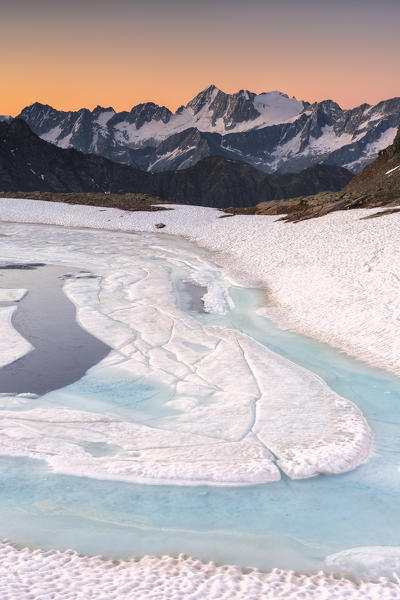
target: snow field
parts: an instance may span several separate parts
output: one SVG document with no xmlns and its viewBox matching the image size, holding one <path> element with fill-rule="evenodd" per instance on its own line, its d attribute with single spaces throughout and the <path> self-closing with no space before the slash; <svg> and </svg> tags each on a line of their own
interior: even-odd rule
<svg viewBox="0 0 400 600">
<path fill-rule="evenodd" d="M 211 562 L 206 564 L 183 555 L 174 558 L 169 556 L 155 557 L 145 556 L 139 560 L 123 561 L 110 561 L 97 557 L 82 556 L 71 551 L 50 553 L 38 550 L 18 549 L 3 542 L 0 546 L 0 593 L 3 600 L 29 600 L 42 598 L 58 600 L 160 600 L 251 600 L 283 598 L 310 600 L 332 600 L 345 598 L 349 600 L 386 600 L 400 598 L 399 584 L 382 579 L 378 582 L 367 582 L 358 584 L 346 579 L 338 579 L 319 573 L 311 576 L 297 575 L 293 572 L 276 569 L 267 574 L 256 570 L 244 573 L 238 566 L 217 566 Z"/>
<path fill-rule="evenodd" d="M 278 223 L 275 217 L 237 217 L 218 220 L 219 211 L 195 207 L 176 207 L 174 211 L 158 213 L 132 213 L 111 209 L 100 209 L 32 201 L 2 199 L 0 203 L 0 216 L 5 220 L 121 230 L 154 231 L 154 224 L 163 221 L 167 226 L 162 232 L 188 237 L 199 244 L 219 252 L 218 258 L 233 280 L 252 285 L 256 283 L 268 286 L 269 303 L 264 312 L 285 326 L 328 342 L 362 359 L 396 373 L 400 371 L 398 345 L 399 335 L 398 252 L 398 214 L 364 221 L 359 219 L 376 211 L 361 210 L 335 214 L 311 221 L 295 224 Z M 275 570 L 267 574 L 254 571 L 244 574 L 238 567 L 219 567 L 184 557 L 143 557 L 140 561 L 109 562 L 96 557 L 79 556 L 72 552 L 52 553 L 17 549 L 5 543 L 0 546 L 1 596 L 6 600 L 46 597 L 63 600 L 92 598 L 102 600 L 144 598 L 257 600 L 276 597 L 316 599 L 354 598 L 373 599 L 400 598 L 399 584 L 383 580 L 358 584 L 349 580 L 332 578 L 321 573 L 311 576 L 299 576 L 287 571 Z M 120 369 L 121 355 L 130 360 L 132 350 L 136 358 L 149 349 L 140 341 L 140 352 L 134 349 L 125 321 L 105 329 L 111 314 L 103 318 L 96 306 L 96 290 L 77 281 L 70 281 L 68 293 L 76 303 L 82 324 L 102 331 L 103 339 L 116 348 L 105 362 L 108 370 L 114 361 Z M 326 558 L 327 570 L 354 570 L 360 567 L 369 578 L 382 571 L 383 560 L 390 578 L 392 571 L 399 572 L 398 548 L 363 548 L 348 550 Z M 83 244 L 77 248 L 67 231 L 57 259 L 65 264 L 101 271 L 104 283 L 107 266 L 96 261 L 106 245 L 100 241 L 89 260 Z M 138 427 L 134 433 L 140 441 L 139 425 L 113 419 L 106 420 L 97 434 L 94 415 L 66 409 L 61 415 L 67 415 L 72 424 L 72 435 L 81 441 L 87 439 L 88 433 L 77 432 L 82 425 L 75 426 L 79 419 L 92 419 L 93 440 L 102 440 L 111 428 Z M 32 260 L 32 254 L 21 243 L 17 257 L 15 243 L 22 230 L 10 226 L 11 243 L 8 249 L 10 259 Z M 48 244 L 40 236 L 30 239 L 44 261 L 54 261 L 55 234 Z M 335 417 L 351 427 L 352 413 L 346 413 L 348 406 L 340 407 L 341 398 L 336 397 Z M 220 312 L 227 309 L 227 298 L 217 285 L 219 302 L 207 307 Z M 17 407 L 30 399 L 26 397 L 0 398 L 5 409 L 12 400 Z M 63 455 L 54 458 L 53 468 L 66 468 Z M 296 461 L 283 455 L 279 460 L 297 470 Z M 223 445 L 228 457 L 238 442 Z M 133 293 L 134 285 L 124 283 L 124 293 Z M 307 457 L 303 448 L 301 469 L 304 474 Z M 41 418 L 38 413 L 33 420 L 33 432 Z M 257 407 L 259 422 L 264 426 L 262 410 Z M 44 416 L 56 428 L 53 414 Z M 82 450 L 78 460 L 91 460 Z M 149 428 L 140 430 L 144 439 L 149 433 Z M 266 454 L 264 467 L 273 464 Z M 94 464 L 84 464 L 84 469 L 93 470 Z M 256 371 L 258 354 L 251 367 Z M 355 416 L 358 426 L 361 422 L 356 409 Z M 324 448 L 325 460 L 331 450 Z M 245 347 L 249 357 L 253 348 Z M 117 432 L 118 442 L 125 437 Z M 47 228 L 42 237 L 50 237 Z M 204 284 L 198 272 L 198 283 Z M 273 436 L 268 440 L 272 450 Z M 14 431 L 21 431 L 18 422 Z M 89 303 L 84 296 L 90 293 Z M 195 460 L 199 458 L 197 445 Z M 83 306 L 91 308 L 85 313 Z"/>
<path fill-rule="evenodd" d="M 400 374 L 400 301 L 399 286 L 400 256 L 399 243 L 400 237 L 399 214 L 386 215 L 377 219 L 361 220 L 366 216 L 376 213 L 376 209 L 363 209 L 332 213 L 323 217 L 297 223 L 283 223 L 273 216 L 238 216 L 220 219 L 221 213 L 215 209 L 191 206 L 175 206 L 174 210 L 159 212 L 133 212 L 26 200 L 0 199 L 0 215 L 3 220 L 131 231 L 154 231 L 156 223 L 162 222 L 166 224 L 162 232 L 186 237 L 204 247 L 217 252 L 218 260 L 233 279 L 249 285 L 264 285 L 268 291 L 268 303 L 264 313 L 284 328 L 288 328 L 327 343 L 375 366 L 383 368 L 396 374 Z"/>
</svg>

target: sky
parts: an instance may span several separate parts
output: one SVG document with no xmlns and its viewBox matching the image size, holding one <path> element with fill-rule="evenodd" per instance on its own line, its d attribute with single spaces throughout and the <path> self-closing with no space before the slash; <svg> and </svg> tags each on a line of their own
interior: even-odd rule
<svg viewBox="0 0 400 600">
<path fill-rule="evenodd" d="M 301 100 L 314 101 L 333 99 L 346 108 L 400 95 L 399 61 L 400 51 L 400 0 L 106 0 L 0 0 L 0 36 L 1 76 L 0 114 L 17 115 L 23 107 L 37 101 L 65 110 L 75 110 L 83 107 L 112 106 L 117 110 L 128 110 L 138 103 L 152 101 L 174 110 L 212 83 L 229 94 L 243 88 L 256 92 L 279 90 Z"/>
</svg>

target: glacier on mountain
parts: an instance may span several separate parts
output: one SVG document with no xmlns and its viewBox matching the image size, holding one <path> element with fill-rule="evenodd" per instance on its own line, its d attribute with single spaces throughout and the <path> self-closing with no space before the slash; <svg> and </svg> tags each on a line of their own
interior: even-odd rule
<svg viewBox="0 0 400 600">
<path fill-rule="evenodd" d="M 383 101 L 374 106 L 364 104 L 353 109 L 345 110 L 331 100 L 311 104 L 275 91 L 258 94 L 245 90 L 232 94 L 227 94 L 211 85 L 174 113 L 165 107 L 149 102 L 135 106 L 130 111 L 116 112 L 111 107 L 105 108 L 98 106 L 92 111 L 85 108 L 78 111 L 59 111 L 49 106 L 36 103 L 24 109 L 19 116 L 24 119 L 35 133 L 48 141 L 64 148 L 71 147 L 86 153 L 97 153 L 113 160 L 145 170 L 168 170 L 185 168 L 194 164 L 201 158 L 213 154 L 244 161 L 266 172 L 298 171 L 311 165 L 320 162 L 346 167 L 357 172 L 376 157 L 377 153 L 392 142 L 397 128 L 400 124 L 400 98 Z"/>
</svg>

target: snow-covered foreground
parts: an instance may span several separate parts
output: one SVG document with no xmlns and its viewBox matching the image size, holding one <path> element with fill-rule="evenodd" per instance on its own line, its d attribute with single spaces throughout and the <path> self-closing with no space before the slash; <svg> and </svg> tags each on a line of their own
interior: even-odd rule
<svg viewBox="0 0 400 600">
<path fill-rule="evenodd" d="M 11 405 L 18 403 L 18 411 L 2 409 L 0 413 L 0 453 L 8 455 L 42 458 L 58 473 L 152 483 L 223 484 L 263 483 L 280 480 L 280 469 L 291 478 L 311 477 L 320 473 L 338 473 L 348 471 L 367 459 L 370 451 L 371 435 L 367 423 L 356 406 L 333 392 L 315 375 L 277 355 L 241 332 L 205 324 L 178 306 L 176 290 L 182 279 L 204 287 L 204 305 L 210 313 L 227 313 L 233 303 L 220 270 L 189 245 L 159 236 L 143 234 L 136 236 L 65 229 L 61 246 L 59 228 L 3 224 L 0 242 L 2 260 L 72 265 L 80 270 L 88 268 L 95 277 L 88 278 L 85 273 L 67 278 L 64 289 L 78 309 L 78 319 L 84 328 L 110 346 L 112 351 L 77 383 L 44 395 L 40 401 L 23 396 L 9 398 Z M 107 449 L 101 459 L 87 448 L 92 443 L 102 443 Z M 9 362 L 16 359 L 11 326 L 9 336 Z M 117 408 L 136 399 L 135 409 L 130 411 Z M 15 308 L 3 307 L 9 314 Z"/>
<path fill-rule="evenodd" d="M 274 353 L 247 336 L 192 316 L 176 299 L 176 286 L 189 278 L 192 284 L 206 288 L 204 303 L 210 314 L 221 315 L 232 308 L 227 271 L 234 282 L 267 284 L 272 294 L 265 312 L 280 323 L 314 335 L 397 373 L 400 365 L 395 350 L 399 305 L 395 283 L 399 264 L 397 214 L 375 220 L 359 221 L 368 211 L 354 211 L 294 225 L 276 222 L 275 217 L 239 217 L 219 219 L 220 212 L 188 206 L 157 213 L 129 213 L 117 210 L 15 200 L 0 200 L 0 216 L 4 220 L 135 231 L 155 231 L 154 223 L 165 222 L 164 232 L 187 236 L 199 244 L 221 251 L 218 258 L 225 270 L 218 269 L 201 250 L 190 252 L 190 246 L 167 236 L 129 236 L 8 224 L 1 226 L 2 261 L 35 261 L 67 265 L 72 273 L 85 268 L 98 278 L 70 277 L 63 288 L 77 307 L 80 324 L 112 347 L 111 355 L 90 370 L 80 382 L 37 399 L 27 395 L 1 398 L 1 454 L 42 458 L 57 472 L 126 481 L 231 484 L 274 481 L 280 478 L 279 468 L 293 478 L 346 471 L 368 457 L 370 431 L 358 408 L 329 389 L 318 377 Z M 355 584 L 321 575 L 297 576 L 287 571 L 242 573 L 238 567 L 218 567 L 183 558 L 150 558 L 116 564 L 69 553 L 45 554 L 4 545 L 0 547 L 1 591 L 4 598 L 110 598 L 221 598 L 255 600 L 259 598 L 400 598 L 399 585 L 392 582 Z M 344 510 L 337 495 L 338 513 L 346 531 L 369 529 L 367 520 L 380 521 L 373 508 L 381 499 L 393 519 L 391 482 L 397 490 L 398 462 L 391 441 L 390 391 L 384 391 L 380 401 L 388 412 L 374 417 L 382 424 L 377 451 L 369 463 L 356 471 L 354 483 L 346 477 L 332 486 L 333 497 L 343 489 Z M 338 549 L 354 546 L 348 551 L 325 550 L 326 570 L 358 572 L 370 578 L 399 571 L 399 548 L 355 547 L 358 542 L 345 543 L 341 531 Z M 329 492 L 329 482 L 338 478 L 318 478 L 302 483 L 313 486 L 320 523 L 309 513 L 311 529 L 326 527 L 325 506 L 336 501 Z M 305 487 L 289 487 L 302 482 L 290 481 L 284 512 L 295 514 Z M 123 394 L 143 393 L 148 404 L 127 413 Z M 16 337 L 14 349 L 4 344 L 3 355 L 10 362 L 28 351 Z M 297 534 L 290 523 L 290 533 L 315 552 L 314 532 Z M 0 300 L 11 301 L 21 298 L 25 290 L 2 290 Z M 4 330 L 12 343 L 9 307 L 2 307 Z M 263 506 L 263 513 L 276 509 L 277 498 Z M 376 494 L 375 504 L 364 504 L 371 491 Z M 331 546 L 321 536 L 319 552 Z M 307 521 L 306 512 L 300 512 L 294 520 Z M 335 512 L 330 505 L 328 512 L 335 528 Z M 277 492 L 283 482 L 265 486 Z"/>
<path fill-rule="evenodd" d="M 83 557 L 72 552 L 56 553 L 44 553 L 27 549 L 19 550 L 3 542 L 0 546 L 0 592 L 2 600 L 30 600 L 34 599 L 69 600 L 252 600 L 283 598 L 310 600 L 332 600 L 344 598 L 351 600 L 386 600 L 400 597 L 398 584 L 387 581 L 362 583 L 358 585 L 348 580 L 328 577 L 322 573 L 311 576 L 298 575 L 294 573 L 277 569 L 267 574 L 257 571 L 243 573 L 240 568 L 233 566 L 218 567 L 213 563 L 206 564 L 182 555 L 176 558 L 166 556 L 159 558 L 146 556 L 137 561 L 106 561 L 98 557 Z"/>
<path fill-rule="evenodd" d="M 275 216 L 239 216 L 219 219 L 221 213 L 214 209 L 188 206 L 178 206 L 167 212 L 135 212 L 25 200 L 0 199 L 0 216 L 2 220 L 133 231 L 153 231 L 156 223 L 163 222 L 167 226 L 161 231 L 187 237 L 202 246 L 221 253 L 219 259 L 234 277 L 238 275 L 243 282 L 243 273 L 247 274 L 247 283 L 258 282 L 268 287 L 269 301 L 266 313 L 282 327 L 286 327 L 328 343 L 376 366 L 400 373 L 400 299 L 399 288 L 400 254 L 400 215 L 394 214 L 376 219 L 360 220 L 377 210 L 356 210 L 332 213 L 324 217 L 294 224 L 279 222 Z"/>
</svg>

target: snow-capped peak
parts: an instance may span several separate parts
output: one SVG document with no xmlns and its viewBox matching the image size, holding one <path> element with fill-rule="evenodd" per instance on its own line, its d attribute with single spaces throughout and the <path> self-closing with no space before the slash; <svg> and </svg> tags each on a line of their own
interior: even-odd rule
<svg viewBox="0 0 400 600">
<path fill-rule="evenodd" d="M 295 97 L 289 98 L 289 96 L 279 91 L 272 91 L 258 94 L 254 99 L 254 108 L 260 113 L 262 124 L 269 125 L 277 124 L 287 122 L 300 114 L 306 106 L 305 102 L 297 100 Z"/>
</svg>

